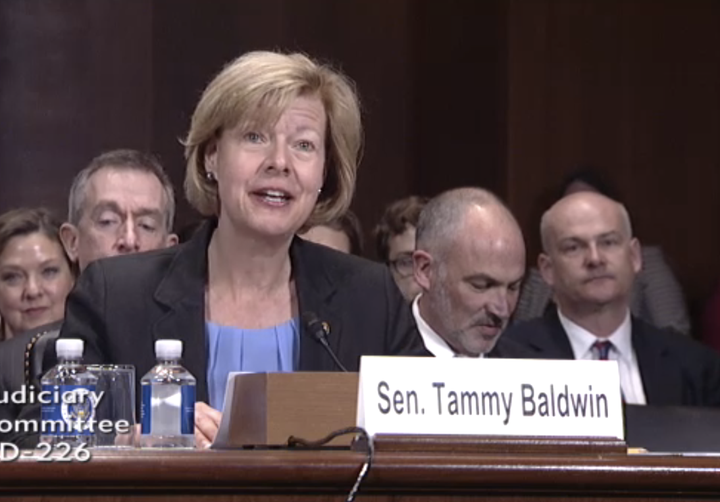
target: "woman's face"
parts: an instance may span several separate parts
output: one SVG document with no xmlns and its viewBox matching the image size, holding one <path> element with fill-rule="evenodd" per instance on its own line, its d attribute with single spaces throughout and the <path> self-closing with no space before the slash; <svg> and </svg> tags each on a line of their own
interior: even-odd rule
<svg viewBox="0 0 720 502">
<path fill-rule="evenodd" d="M 66 297 L 74 283 L 71 271 L 60 244 L 40 232 L 18 236 L 10 239 L 0 255 L 0 315 L 7 327 L 6 335 L 13 336 L 22 332 L 63 318 Z"/>
<path fill-rule="evenodd" d="M 220 218 L 228 218 L 235 228 L 263 237 L 281 237 L 290 238 L 306 221 L 314 208 L 323 182 L 325 158 L 326 115 L 324 106 L 318 97 L 296 97 L 281 116 L 276 124 L 264 130 L 248 130 L 239 126 L 224 131 L 216 143 L 210 146 L 205 161 L 206 169 L 214 174 L 217 181 L 220 201 Z"/>
</svg>

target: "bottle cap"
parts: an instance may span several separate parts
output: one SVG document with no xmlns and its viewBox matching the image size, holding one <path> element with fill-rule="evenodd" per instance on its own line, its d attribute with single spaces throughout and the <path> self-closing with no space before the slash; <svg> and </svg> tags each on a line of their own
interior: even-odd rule
<svg viewBox="0 0 720 502">
<path fill-rule="evenodd" d="M 84 343 L 82 339 L 59 338 L 56 343 L 56 354 L 58 358 L 69 358 L 76 359 L 82 357 L 84 348 Z"/>
<path fill-rule="evenodd" d="M 162 340 L 156 340 L 155 346 L 156 359 L 179 359 L 182 354 L 182 341 L 176 340 L 160 339 Z"/>
</svg>

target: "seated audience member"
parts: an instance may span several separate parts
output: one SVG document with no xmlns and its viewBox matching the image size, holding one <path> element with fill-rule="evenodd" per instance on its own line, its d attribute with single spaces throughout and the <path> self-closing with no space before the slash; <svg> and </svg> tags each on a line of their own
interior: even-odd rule
<svg viewBox="0 0 720 502">
<path fill-rule="evenodd" d="M 184 366 L 197 378 L 196 445 L 205 447 L 214 439 L 221 417 L 227 377 L 231 371 L 338 371 L 334 361 L 321 345 L 307 333 L 304 320 L 310 312 L 329 326 L 329 344 L 347 370 L 357 371 L 361 354 L 426 354 L 409 310 L 385 266 L 338 252 L 294 236 L 305 225 L 323 224 L 346 212 L 352 199 L 362 135 L 359 106 L 351 82 L 341 74 L 300 54 L 254 52 L 245 54 L 226 66 L 209 84 L 196 107 L 185 142 L 187 162 L 185 189 L 190 203 L 209 220 L 186 244 L 159 251 L 93 262 L 84 272 L 69 299 L 61 337 L 83 338 L 87 362 L 133 364 L 139 377 L 155 365 L 154 342 L 158 339 L 180 339 L 183 343 Z"/>
<path fill-rule="evenodd" d="M 134 150 L 114 150 L 102 154 L 92 160 L 88 166 L 78 173 L 71 186 L 68 205 L 68 221 L 61 226 L 61 237 L 69 256 L 78 262 L 81 271 L 92 261 L 101 258 L 165 248 L 177 243 L 177 236 L 172 233 L 175 204 L 172 184 L 159 162 L 153 155 Z"/>
<path fill-rule="evenodd" d="M 666 261 L 660 246 L 641 245 L 641 250 L 643 267 L 634 281 L 630 306 L 632 314 L 648 323 L 660 328 L 669 327 L 685 335 L 690 335 L 690 321 L 681 286 Z M 541 316 L 553 301 L 550 288 L 543 280 L 537 268 L 532 267 L 529 271 L 522 289 L 516 312 L 513 319 L 519 321 L 533 319 Z M 619 202 L 615 192 L 592 170 L 583 170 L 571 174 L 564 182 L 558 199 L 574 193 L 586 191 L 599 193 Z"/>
<path fill-rule="evenodd" d="M 720 283 L 705 308 L 703 319 L 702 341 L 720 353 Z"/>
<path fill-rule="evenodd" d="M 18 391 L 26 381 L 25 352 L 29 343 L 38 335 L 57 329 L 64 315 L 66 297 L 72 288 L 75 278 L 74 267 L 65 253 L 59 238 L 59 223 L 48 210 L 40 208 L 13 210 L 0 216 L 0 311 L 3 317 L 0 327 L 0 338 L 5 339 L 0 345 L 0 386 L 10 392 Z M 0 405 L 6 415 L 17 416 L 20 407 L 10 403 Z"/>
<path fill-rule="evenodd" d="M 64 238 L 65 251 L 77 261 L 80 269 L 84 269 L 91 260 L 127 253 L 161 248 L 175 243 L 176 237 L 171 232 L 175 204 L 173 188 L 165 172 L 153 156 L 134 150 L 117 150 L 104 153 L 94 159 L 74 178 L 69 197 L 68 222 L 56 229 L 53 237 L 58 244 Z M 47 334 L 56 336 L 62 323 L 57 322 L 50 325 L 42 325 L 18 335 L 19 341 L 6 347 L 12 358 L 19 364 L 24 360 L 28 345 L 32 346 L 38 335 Z M 49 345 L 48 351 L 49 361 L 54 359 L 54 345 Z M 16 385 L 9 385 L 15 391 Z"/>
<path fill-rule="evenodd" d="M 540 272 L 553 291 L 557 306 L 541 318 L 514 325 L 505 335 L 524 344 L 541 357 L 552 359 L 613 359 L 618 361 L 623 398 L 627 403 L 662 405 L 720 405 L 720 357 L 704 346 L 686 337 L 678 336 L 668 329 L 657 328 L 632 315 L 629 308 L 633 281 L 643 265 L 639 242 L 633 237 L 629 215 L 622 205 L 598 193 L 580 192 L 561 199 L 542 217 L 541 232 L 543 251 L 538 260 Z"/>
<path fill-rule="evenodd" d="M 93 260 L 119 255 L 164 248 L 177 243 L 177 237 L 171 233 L 175 208 L 174 190 L 168 177 L 154 156 L 135 150 L 113 150 L 97 156 L 81 171 L 77 174 L 71 186 L 68 203 L 68 222 L 60 226 L 60 236 L 67 252 L 76 262 L 82 271 Z M 12 377 L 6 377 L 5 387 L 12 392 L 19 389 L 22 384 L 39 384 L 32 380 L 38 375 L 30 374 L 23 378 L 25 355 L 39 335 L 57 336 L 62 323 L 57 322 L 26 331 L 7 343 L 5 349 L 0 350 L 0 357 L 16 368 Z M 36 409 L 24 410 L 14 407 L 5 411 L 17 417 L 21 411 L 27 414 L 27 418 L 33 418 Z M 45 352 L 45 359 L 54 361 L 54 343 L 48 343 Z M 22 437 L 23 446 L 32 446 L 32 438 Z M 0 368 L 6 366 L 0 358 Z"/>
<path fill-rule="evenodd" d="M 65 300 L 74 283 L 74 275 L 72 265 L 64 251 L 59 236 L 59 223 L 47 209 L 19 209 L 10 211 L 0 216 L 0 314 L 2 318 L 0 325 L 0 340 L 7 340 L 25 331 L 63 319 Z"/>
<path fill-rule="evenodd" d="M 520 357 L 526 354 L 522 347 L 501 338 L 516 304 L 525 269 L 525 246 L 521 231 L 514 217 L 498 198 L 486 190 L 475 188 L 461 188 L 446 192 L 430 200 L 422 211 L 418 222 L 416 250 L 413 255 L 415 279 L 423 291 L 412 302 L 413 313 L 426 348 L 436 357 Z"/>
<path fill-rule="evenodd" d="M 343 252 L 360 256 L 363 251 L 362 231 L 359 219 L 352 211 L 348 210 L 341 216 L 323 225 L 316 225 L 299 234 L 302 238 L 334 249 Z"/>
<path fill-rule="evenodd" d="M 418 219 L 427 199 L 416 196 L 411 196 L 391 203 L 386 209 L 374 231 L 378 258 L 389 266 L 395 281 L 406 299 L 411 302 L 420 292 L 421 288 L 415 281 L 412 256 L 415 249 L 416 230 Z"/>
</svg>

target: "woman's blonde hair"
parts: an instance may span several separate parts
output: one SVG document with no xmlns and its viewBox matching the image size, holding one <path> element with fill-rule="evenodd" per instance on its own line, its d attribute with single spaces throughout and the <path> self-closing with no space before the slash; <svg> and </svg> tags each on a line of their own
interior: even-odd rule
<svg viewBox="0 0 720 502">
<path fill-rule="evenodd" d="M 205 216 L 218 215 L 219 207 L 216 181 L 208 179 L 205 164 L 206 149 L 211 140 L 218 139 L 222 131 L 239 125 L 243 127 L 271 127 L 295 98 L 301 96 L 317 96 L 323 103 L 328 118 L 325 178 L 322 192 L 306 225 L 323 224 L 338 217 L 348 209 L 353 196 L 362 141 L 362 129 L 359 102 L 352 81 L 331 67 L 316 62 L 302 54 L 285 54 L 261 51 L 244 54 L 226 66 L 206 88 L 193 114 L 190 129 L 184 142 L 187 163 L 185 182 L 185 194 L 192 206 Z"/>
</svg>

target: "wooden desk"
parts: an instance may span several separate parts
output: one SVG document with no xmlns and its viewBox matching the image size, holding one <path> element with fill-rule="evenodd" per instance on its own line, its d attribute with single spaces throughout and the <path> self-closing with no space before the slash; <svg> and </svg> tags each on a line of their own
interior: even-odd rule
<svg viewBox="0 0 720 502">
<path fill-rule="evenodd" d="M 355 479 L 365 455 L 349 451 L 324 451 L 247 450 L 243 451 L 198 451 L 176 452 L 142 451 L 96 452 L 89 463 L 40 463 L 30 459 L 0 464 L 0 500 L 34 501 L 101 501 L 105 502 L 174 500 L 179 501 L 342 501 Z M 439 501 L 454 498 L 467 500 L 483 497 L 497 501 L 548 500 L 659 500 L 671 497 L 686 500 L 720 498 L 720 458 L 699 457 L 604 455 L 545 455 L 435 454 L 377 452 L 375 463 L 357 500 L 380 501 Z"/>
</svg>

